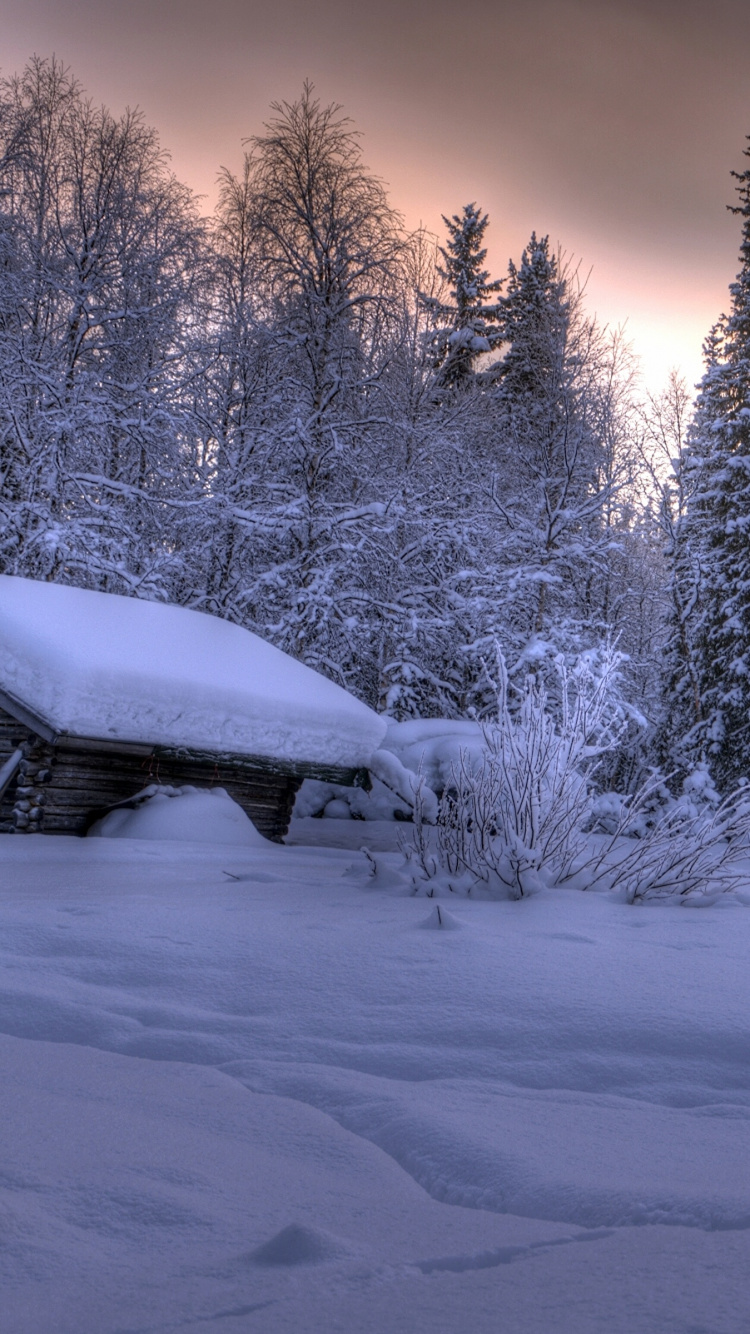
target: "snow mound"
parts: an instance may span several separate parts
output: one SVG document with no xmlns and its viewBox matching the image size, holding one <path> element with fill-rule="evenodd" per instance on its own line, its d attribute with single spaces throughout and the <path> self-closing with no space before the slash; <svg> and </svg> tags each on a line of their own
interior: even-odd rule
<svg viewBox="0 0 750 1334">
<path fill-rule="evenodd" d="M 464 755 L 471 767 L 481 765 L 484 741 L 481 725 L 475 722 L 438 719 L 399 722 L 388 721 L 386 735 L 379 748 L 374 750 L 367 765 L 371 776 L 371 791 L 305 779 L 298 794 L 293 814 L 295 820 L 322 815 L 328 818 L 366 820 L 411 820 L 417 795 L 421 799 L 422 817 L 427 823 L 436 824 L 438 812 L 438 798 L 450 785 Z"/>
<path fill-rule="evenodd" d="M 464 924 L 440 905 L 436 905 L 428 917 L 419 924 L 421 928 L 435 930 L 455 930 L 462 929 Z"/>
<path fill-rule="evenodd" d="M 79 736 L 270 757 L 286 761 L 315 762 L 352 767 L 365 766 L 383 738 L 387 722 L 346 691 L 243 628 L 212 616 L 174 606 L 9 576 L 0 576 L 0 688 L 31 708 L 56 730 Z"/>
<path fill-rule="evenodd" d="M 335 819 L 348 819 L 352 818 L 350 808 L 348 804 L 345 800 L 338 798 L 333 798 L 327 802 L 323 812 L 324 818 Z"/>
<path fill-rule="evenodd" d="M 381 749 L 393 753 L 405 770 L 421 775 L 428 788 L 439 795 L 451 784 L 453 770 L 457 768 L 464 753 L 471 763 L 475 757 L 480 763 L 483 750 L 483 734 L 481 724 L 470 721 L 438 719 L 422 719 L 403 722 L 390 722 Z"/>
<path fill-rule="evenodd" d="M 316 1229 L 296 1224 L 292 1224 L 284 1228 L 267 1242 L 255 1250 L 250 1258 L 254 1264 L 265 1266 L 289 1266 L 320 1263 L 341 1258 L 348 1253 L 348 1249 L 337 1239 Z"/>
<path fill-rule="evenodd" d="M 89 837 L 187 841 L 249 847 L 267 847 L 268 843 L 258 831 L 245 813 L 223 788 L 199 789 L 188 785 L 176 788 L 151 785 L 126 805 L 114 809 L 93 825 L 89 832 Z"/>
<path fill-rule="evenodd" d="M 305 779 L 298 792 L 293 812 L 293 821 L 305 820 L 309 818 L 322 817 L 340 820 L 375 821 L 411 820 L 413 801 L 405 802 L 394 791 L 376 778 L 370 769 L 371 786 L 368 792 L 362 788 L 324 782 L 313 779 Z"/>
</svg>

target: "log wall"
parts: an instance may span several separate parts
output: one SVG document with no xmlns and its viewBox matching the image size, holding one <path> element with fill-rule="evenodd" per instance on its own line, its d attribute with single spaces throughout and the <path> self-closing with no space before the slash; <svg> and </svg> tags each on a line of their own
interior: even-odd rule
<svg viewBox="0 0 750 1334">
<path fill-rule="evenodd" d="M 35 832 L 84 835 L 92 823 L 113 806 L 131 798 L 149 784 L 158 783 L 171 786 L 222 787 L 242 807 L 262 834 L 279 842 L 287 831 L 295 796 L 303 774 L 279 771 L 268 761 L 242 763 L 239 759 L 209 758 L 157 748 L 133 747 L 119 751 L 114 743 L 77 742 L 63 737 L 52 746 L 0 709 L 0 765 L 22 743 L 25 752 L 19 773 L 0 803 L 0 832 Z"/>
<path fill-rule="evenodd" d="M 27 742 L 29 737 L 29 729 L 0 708 L 0 767 L 10 757 L 19 746 Z M 0 832 L 12 832 L 14 828 L 13 810 L 16 798 L 17 779 L 14 778 L 0 801 Z"/>
<path fill-rule="evenodd" d="M 245 811 L 262 834 L 279 842 L 287 830 L 295 795 L 301 780 L 285 774 L 266 773 L 221 763 L 115 753 L 100 753 L 65 745 L 57 747 L 52 780 L 46 791 L 43 822 L 44 832 L 85 834 L 90 825 L 111 807 L 133 796 L 148 785 L 157 783 L 171 786 L 222 787 Z"/>
</svg>

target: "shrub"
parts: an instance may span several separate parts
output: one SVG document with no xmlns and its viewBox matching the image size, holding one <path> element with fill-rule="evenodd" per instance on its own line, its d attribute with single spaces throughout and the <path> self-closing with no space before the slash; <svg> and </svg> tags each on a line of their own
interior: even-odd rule
<svg viewBox="0 0 750 1334">
<path fill-rule="evenodd" d="M 517 710 L 511 711 L 508 677 L 503 656 L 498 652 L 497 716 L 483 727 L 483 745 L 480 757 L 463 750 L 439 806 L 435 852 L 431 850 L 418 794 L 411 858 L 419 878 L 428 882 L 443 878 L 453 891 L 482 886 L 488 893 L 519 898 L 539 887 L 570 878 L 586 846 L 585 827 L 591 815 L 591 780 L 601 756 L 617 745 L 622 725 L 616 700 L 616 680 L 619 656 L 610 649 L 595 675 L 585 657 L 569 671 L 561 657 L 556 663 L 559 691 L 558 717 L 552 717 L 545 683 L 533 676 L 526 677 Z"/>
<path fill-rule="evenodd" d="M 741 877 L 738 861 L 750 851 L 750 787 L 742 786 L 720 801 L 703 769 L 690 779 L 680 799 L 668 798 L 662 775 L 652 776 L 634 795 L 621 798 L 609 793 L 603 822 L 601 797 L 595 799 L 592 782 L 602 757 L 617 746 L 624 724 L 617 691 L 618 654 L 609 650 L 595 675 L 585 657 L 570 671 L 558 660 L 559 704 L 553 717 L 544 683 L 532 676 L 527 677 L 515 712 L 510 708 L 508 679 L 503 657 L 498 655 L 497 717 L 483 727 L 482 752 L 463 750 L 452 771 L 452 781 L 440 800 L 435 835 L 426 828 L 423 781 L 418 781 L 412 842 L 406 849 L 415 891 L 433 894 L 443 887 L 451 892 L 520 898 L 548 885 L 614 889 L 628 901 L 715 896 L 733 889 Z"/>
</svg>

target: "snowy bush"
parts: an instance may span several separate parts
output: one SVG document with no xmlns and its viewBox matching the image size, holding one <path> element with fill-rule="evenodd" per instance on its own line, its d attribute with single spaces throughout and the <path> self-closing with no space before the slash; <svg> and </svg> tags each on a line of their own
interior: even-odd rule
<svg viewBox="0 0 750 1334">
<path fill-rule="evenodd" d="M 681 799 L 671 802 L 655 821 L 643 818 L 653 796 L 654 784 L 646 784 L 633 799 L 625 801 L 610 836 L 579 863 L 579 879 L 584 889 L 604 885 L 615 890 L 629 902 L 665 899 L 714 898 L 735 888 L 743 876 L 739 861 L 750 853 L 750 788 L 743 785 L 720 801 L 705 771 L 687 779 Z"/>
<path fill-rule="evenodd" d="M 527 677 L 517 712 L 510 711 L 506 666 L 500 657 L 497 720 L 484 726 L 481 752 L 464 750 L 452 770 L 452 781 L 441 798 L 435 835 L 426 826 L 423 804 L 417 799 L 412 842 L 405 850 L 416 892 L 486 893 L 494 897 L 520 898 L 549 885 L 612 889 L 630 903 L 644 900 L 713 898 L 734 888 L 740 878 L 739 861 L 750 853 L 750 787 L 741 787 L 721 801 L 704 766 L 686 778 L 680 799 L 668 798 L 662 775 L 655 773 L 634 795 L 594 794 L 592 782 L 601 758 L 617 745 L 622 725 L 616 691 L 618 657 L 613 652 L 595 676 L 584 658 L 570 671 L 558 660 L 559 710 L 551 711 L 545 686 L 535 677 Z"/>
<path fill-rule="evenodd" d="M 512 713 L 505 660 L 498 653 L 497 720 L 484 725 L 481 753 L 463 751 L 439 804 L 436 847 L 425 831 L 422 804 L 418 799 L 411 856 L 418 883 L 435 886 L 441 879 L 454 891 L 482 888 L 492 894 L 519 898 L 542 886 L 570 879 L 586 849 L 585 826 L 591 815 L 591 778 L 600 757 L 617 743 L 621 726 L 616 706 L 615 681 L 619 658 L 611 649 L 596 675 L 584 657 L 569 671 L 561 657 L 556 664 L 559 693 L 558 718 L 552 716 L 544 683 L 532 675 L 526 678 L 518 709 Z"/>
</svg>

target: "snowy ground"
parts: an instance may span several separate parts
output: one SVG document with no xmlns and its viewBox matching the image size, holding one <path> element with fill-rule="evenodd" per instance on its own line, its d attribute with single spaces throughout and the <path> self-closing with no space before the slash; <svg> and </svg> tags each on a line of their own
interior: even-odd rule
<svg viewBox="0 0 750 1334">
<path fill-rule="evenodd" d="M 518 903 L 451 902 L 457 930 L 436 929 L 430 902 L 368 888 L 358 843 L 387 846 L 397 827 L 299 820 L 289 848 L 229 848 L 109 839 L 0 838 L 0 1047 L 5 1075 L 0 1085 L 0 1261 L 4 1334 L 150 1334 L 176 1330 L 241 1334 L 745 1334 L 750 1324 L 750 909 L 739 904 L 703 908 L 629 907 L 595 895 L 553 892 Z"/>
</svg>

